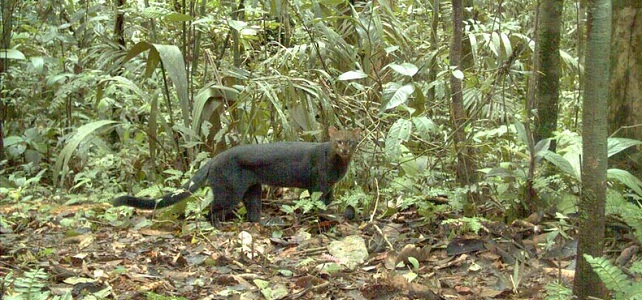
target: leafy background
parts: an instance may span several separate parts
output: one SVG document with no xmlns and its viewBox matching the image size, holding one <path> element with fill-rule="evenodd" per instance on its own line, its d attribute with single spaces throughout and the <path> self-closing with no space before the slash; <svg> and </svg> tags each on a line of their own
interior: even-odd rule
<svg viewBox="0 0 642 300">
<path fill-rule="evenodd" d="M 530 148 L 528 144 L 528 117 L 525 111 L 533 60 L 534 13 L 534 1 L 479 1 L 466 13 L 465 38 L 469 56 L 464 57 L 465 71 L 453 71 L 449 65 L 449 45 L 452 32 L 450 2 L 380 1 L 348 3 L 344 1 L 253 1 L 240 4 L 229 1 L 108 2 L 106 1 L 5 1 L 12 5 L 11 45 L 3 50 L 2 105 L 5 156 L 0 173 L 0 202 L 13 206 L 0 221 L 3 228 L 26 226 L 34 217 L 43 223 L 56 219 L 54 215 L 29 211 L 47 212 L 47 206 L 87 203 L 106 203 L 118 195 L 128 193 L 153 197 L 173 190 L 209 158 L 234 145 L 286 140 L 322 141 L 328 126 L 363 129 L 362 140 L 348 176 L 338 185 L 338 207 L 354 206 L 362 217 L 376 214 L 385 217 L 414 207 L 424 222 L 459 216 L 472 204 L 476 213 L 489 219 L 508 222 L 519 219 L 528 180 L 541 201 L 539 212 L 552 212 L 561 218 L 574 212 L 579 194 L 581 141 L 578 132 L 580 101 L 580 52 L 573 34 L 561 34 L 560 125 L 554 136 Z M 463 78 L 463 101 L 470 118 L 461 129 L 466 133 L 465 143 L 473 148 L 481 180 L 464 188 L 455 183 L 456 150 L 450 116 L 450 75 Z M 615 168 L 609 170 L 608 212 L 622 217 L 627 226 L 641 230 L 640 213 L 635 204 L 642 192 L 642 182 L 627 171 Z M 576 7 L 567 1 L 564 10 L 562 33 L 574 32 Z M 612 138 L 609 142 L 609 157 L 641 142 L 635 140 Z M 117 222 L 122 212 L 108 207 L 99 213 L 105 222 Z M 311 209 L 309 201 L 282 206 L 286 214 Z M 88 216 L 80 214 L 62 223 L 68 228 L 79 227 Z M 483 204 L 468 202 L 471 191 L 485 196 Z M 530 179 L 531 157 L 539 167 Z M 437 198 L 447 199 L 447 207 L 434 204 Z M 556 141 L 556 152 L 549 151 L 551 139 Z M 123 32 L 118 30 L 119 16 L 124 20 Z M 187 208 L 198 215 L 200 206 Z"/>
</svg>

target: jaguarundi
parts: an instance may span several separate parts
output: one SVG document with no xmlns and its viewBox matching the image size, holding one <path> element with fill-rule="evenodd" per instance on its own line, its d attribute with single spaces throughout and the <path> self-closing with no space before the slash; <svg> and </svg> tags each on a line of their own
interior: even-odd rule
<svg viewBox="0 0 642 300">
<path fill-rule="evenodd" d="M 236 146 L 221 153 L 211 159 L 193 175 L 193 177 L 176 192 L 167 194 L 158 200 L 136 197 L 128 195 L 116 198 L 113 202 L 114 206 L 128 206 L 145 209 L 163 208 L 175 204 L 188 197 L 198 189 L 207 181 L 212 190 L 213 198 L 210 209 L 211 222 L 222 218 L 242 201 L 246 207 L 247 217 L 250 222 L 259 222 L 261 210 L 261 184 L 280 187 L 306 188 L 311 192 L 322 192 L 320 199 L 327 205 L 333 200 L 333 186 L 345 175 L 350 161 L 360 137 L 360 129 L 350 130 L 337 130 L 334 126 L 328 129 L 330 140 L 324 143 L 308 142 L 281 142 L 262 144 L 253 144 Z"/>
</svg>

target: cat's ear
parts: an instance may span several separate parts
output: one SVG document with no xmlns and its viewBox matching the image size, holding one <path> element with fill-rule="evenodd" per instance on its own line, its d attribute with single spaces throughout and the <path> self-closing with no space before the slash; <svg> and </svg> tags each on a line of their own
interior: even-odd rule
<svg viewBox="0 0 642 300">
<path fill-rule="evenodd" d="M 328 128 L 328 133 L 330 137 L 331 135 L 331 137 L 336 135 L 338 131 L 338 129 L 334 126 L 332 126 Z"/>
<path fill-rule="evenodd" d="M 360 139 L 361 129 L 357 129 L 359 128 L 355 129 L 352 131 L 353 135 L 357 138 L 355 139 Z"/>
</svg>

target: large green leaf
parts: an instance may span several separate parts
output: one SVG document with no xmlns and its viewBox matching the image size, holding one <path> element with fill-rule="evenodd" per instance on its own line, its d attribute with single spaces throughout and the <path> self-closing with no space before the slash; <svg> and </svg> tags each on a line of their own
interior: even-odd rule
<svg viewBox="0 0 642 300">
<path fill-rule="evenodd" d="M 240 32 L 245 28 L 248 26 L 247 22 L 237 20 L 233 20 L 231 19 L 227 21 L 229 22 L 228 23 L 231 28 L 239 32 Z"/>
<path fill-rule="evenodd" d="M 177 46 L 171 45 L 165 45 L 153 44 L 154 47 L 158 52 L 163 63 L 163 67 L 167 70 L 167 72 L 174 85 L 179 100 L 183 118 L 183 126 L 189 126 L 189 105 L 188 88 L 186 68 L 182 54 Z"/>
<path fill-rule="evenodd" d="M 0 49 L 0 58 L 7 59 L 25 60 L 26 58 L 22 52 L 16 49 Z"/>
<path fill-rule="evenodd" d="M 578 63 L 578 61 L 576 57 L 565 51 L 561 50 L 560 51 L 560 56 L 563 62 L 565 67 L 575 72 L 580 74 L 584 72 L 584 69 L 583 64 Z M 578 68 L 579 66 L 579 71 L 577 70 Z"/>
<path fill-rule="evenodd" d="M 394 92 L 394 93 L 391 98 L 387 103 L 384 109 L 384 110 L 388 110 L 398 106 L 402 104 L 406 103 L 410 95 L 412 95 L 415 90 L 415 88 L 413 84 L 408 84 L 403 86 L 402 86 Z"/>
<path fill-rule="evenodd" d="M 194 109 L 192 113 L 192 129 L 198 134 L 200 134 L 201 126 L 204 121 L 209 119 L 212 113 L 217 109 L 220 104 L 216 99 L 220 97 L 231 100 L 235 100 L 239 92 L 236 90 L 228 87 L 215 85 L 200 91 L 195 97 L 195 102 Z M 207 105 L 211 101 L 216 101 L 211 105 Z"/>
<path fill-rule="evenodd" d="M 616 180 L 623 184 L 634 191 L 640 196 L 642 196 L 642 181 L 627 171 L 615 168 L 607 169 L 607 178 L 611 180 Z"/>
<path fill-rule="evenodd" d="M 410 77 L 414 76 L 418 71 L 420 69 L 415 65 L 410 63 L 396 64 L 393 63 L 388 66 L 396 72 L 402 75 Z"/>
<path fill-rule="evenodd" d="M 608 141 L 608 157 L 610 157 L 630 147 L 640 145 L 642 144 L 642 141 L 632 139 L 624 138 L 609 138 Z"/>
<path fill-rule="evenodd" d="M 125 57 L 124 62 L 126 62 L 137 56 L 141 53 L 153 48 L 153 44 L 146 42 L 140 42 L 132 46 Z"/>
<path fill-rule="evenodd" d="M 6 147 L 13 146 L 11 145 L 23 143 L 25 142 L 25 139 L 23 137 L 19 136 L 8 136 L 10 137 L 5 137 L 3 140 L 3 145 Z"/>
<path fill-rule="evenodd" d="M 189 126 L 189 103 L 187 78 L 186 69 L 182 54 L 177 46 L 173 45 L 168 45 L 154 44 L 146 42 L 139 42 L 130 49 L 126 56 L 125 61 L 129 60 L 143 52 L 149 50 L 150 52 L 147 58 L 146 74 L 148 77 L 157 66 L 160 60 L 161 61 L 175 88 L 178 97 L 183 118 L 183 126 Z"/>
<path fill-rule="evenodd" d="M 401 155 L 401 147 L 402 143 L 408 140 L 410 136 L 412 128 L 412 121 L 405 119 L 398 119 L 391 127 L 389 131 L 385 141 L 385 145 L 386 155 L 393 161 L 398 160 Z"/>
<path fill-rule="evenodd" d="M 549 149 L 551 141 L 551 139 L 550 138 L 546 138 L 539 141 L 534 147 L 533 152 L 534 150 L 534 154 L 533 156 L 537 157 L 541 157 L 547 153 L 545 152 Z"/>
<path fill-rule="evenodd" d="M 430 138 L 430 134 L 433 133 L 437 133 L 438 131 L 438 126 L 430 119 L 424 116 L 419 116 L 421 117 L 413 117 L 411 120 L 413 123 L 416 129 L 416 133 L 417 133 L 424 139 L 429 140 Z"/>
<path fill-rule="evenodd" d="M 27 149 L 27 142 L 24 137 L 20 136 L 10 136 L 3 139 L 5 150 L 6 152 L 15 157 L 23 155 Z"/>
<path fill-rule="evenodd" d="M 41 56 L 38 56 L 34 57 L 30 57 L 30 60 L 34 69 L 38 72 L 43 72 L 45 64 L 45 61 L 43 57 Z"/>
<path fill-rule="evenodd" d="M 524 125 L 522 122 L 516 121 L 514 124 L 515 130 L 516 128 L 517 136 L 518 136 L 520 141 L 525 145 L 529 144 L 528 143 L 528 140 L 525 126 Z"/>
<path fill-rule="evenodd" d="M 367 75 L 367 74 L 360 70 L 355 70 L 357 71 L 349 71 L 342 74 L 338 77 L 339 80 L 344 81 L 361 79 L 369 77 Z"/>
<path fill-rule="evenodd" d="M 560 155 L 554 152 L 547 150 L 545 150 L 543 154 L 544 159 L 545 159 L 551 163 L 556 166 L 564 172 L 572 176 L 578 180 L 582 179 L 581 178 L 579 168 L 575 168 L 567 159 Z"/>
<path fill-rule="evenodd" d="M 79 127 L 78 129 L 68 141 L 56 159 L 56 164 L 54 170 L 54 185 L 58 185 L 58 180 L 64 178 L 66 171 L 62 168 L 68 163 L 78 146 L 88 137 L 100 131 L 110 127 L 118 122 L 110 120 L 99 120 Z"/>
</svg>

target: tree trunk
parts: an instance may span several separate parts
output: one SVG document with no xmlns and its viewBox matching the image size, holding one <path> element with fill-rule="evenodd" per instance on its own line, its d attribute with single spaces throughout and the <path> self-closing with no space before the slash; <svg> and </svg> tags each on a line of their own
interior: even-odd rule
<svg viewBox="0 0 642 300">
<path fill-rule="evenodd" d="M 472 45 L 470 39 L 466 37 L 462 39 L 462 44 L 461 61 L 460 66 L 461 70 L 471 70 L 474 66 L 474 57 L 472 53 Z M 465 8 L 463 11 L 463 20 L 476 20 L 475 6 L 474 5 L 473 0 L 463 0 L 463 4 Z"/>
<path fill-rule="evenodd" d="M 474 172 L 475 168 L 472 156 L 472 150 L 467 144 L 465 130 L 467 118 L 463 105 L 462 83 L 462 79 L 458 78 L 453 74 L 450 79 L 452 103 L 451 104 L 451 120 L 454 132 L 453 137 L 453 143 L 457 157 L 456 178 L 459 185 L 463 187 L 468 186 L 475 182 L 475 176 Z M 450 50 L 450 65 L 456 70 L 461 71 L 461 66 L 463 23 L 462 19 L 463 11 L 463 5 L 462 0 L 452 0 L 453 16 L 453 35 Z M 469 199 L 474 206 L 477 198 L 473 193 L 469 192 Z M 466 215 L 472 215 L 471 206 L 464 210 Z"/>
<path fill-rule="evenodd" d="M 606 190 L 607 154 L 607 107 L 609 66 L 611 26 L 611 0 L 588 0 L 585 76 L 586 80 L 583 98 L 582 127 L 583 151 L 581 176 L 582 182 L 582 190 L 579 208 L 580 214 L 577 262 L 573 290 L 578 299 L 583 300 L 592 297 L 604 299 L 606 295 L 604 287 L 599 277 L 583 257 L 584 253 L 593 256 L 602 256 L 604 235 Z"/>
<path fill-rule="evenodd" d="M 538 44 L 536 56 L 538 66 L 534 75 L 535 85 L 535 97 L 537 112 L 535 119 L 534 142 L 536 143 L 543 139 L 550 137 L 557 125 L 560 67 L 560 56 L 559 51 L 561 20 L 563 5 L 563 0 L 543 0 L 539 9 L 538 37 L 537 40 Z M 551 144 L 552 149 L 554 152 L 554 144 Z"/>
<path fill-rule="evenodd" d="M 121 47 L 123 49 L 125 49 L 126 45 L 124 34 L 124 12 L 123 12 L 125 4 L 125 0 L 116 0 L 116 17 L 114 30 L 114 34 L 116 41 Z"/>
<path fill-rule="evenodd" d="M 438 34 L 440 18 L 440 0 L 433 0 L 432 11 L 432 19 L 430 41 L 430 51 L 437 52 L 439 47 L 438 38 Z M 436 80 L 437 76 L 436 75 L 439 71 L 437 67 L 436 58 L 433 58 L 429 63 L 428 82 L 432 83 Z M 427 98 L 430 103 L 435 101 L 435 86 L 429 88 L 427 92 Z"/>
<path fill-rule="evenodd" d="M 13 13 L 16 7 L 17 1 L 13 0 L 2 0 L 0 9 L 2 14 L 2 33 L 0 45 L 1 49 L 10 49 L 13 24 Z M 0 161 L 4 160 L 5 156 L 3 140 L 4 139 L 2 127 L 2 124 L 6 118 L 7 114 L 4 101 L 6 98 L 4 94 L 4 85 L 0 96 Z M 8 69 L 9 60 L 2 57 L 0 60 L 0 76 L 4 76 L 4 72 Z"/>
<path fill-rule="evenodd" d="M 611 48 L 611 71 L 610 90 L 608 99 L 609 103 L 609 133 L 615 133 L 616 136 L 642 140 L 642 127 L 636 125 L 642 123 L 642 31 L 639 26 L 642 22 L 642 1 L 635 0 L 619 1 L 614 3 L 613 10 Z M 621 168 L 626 169 L 637 175 L 642 177 L 642 153 L 635 149 L 630 149 L 616 156 L 614 162 Z"/>
</svg>

